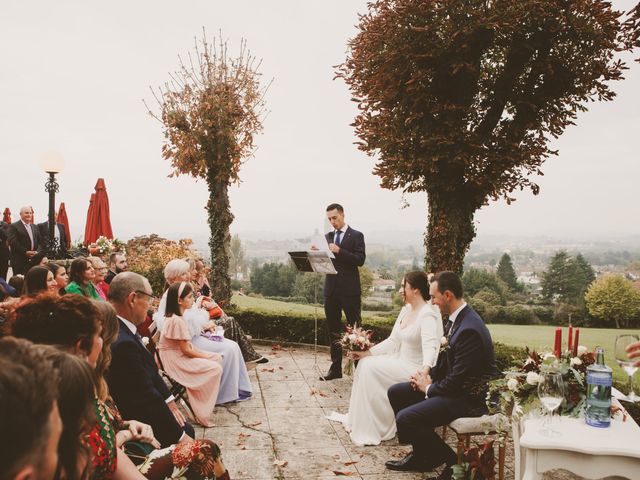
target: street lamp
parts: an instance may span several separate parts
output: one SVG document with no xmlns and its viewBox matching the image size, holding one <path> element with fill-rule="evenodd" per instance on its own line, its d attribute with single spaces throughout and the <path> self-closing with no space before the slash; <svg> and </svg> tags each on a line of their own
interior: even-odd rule
<svg viewBox="0 0 640 480">
<path fill-rule="evenodd" d="M 45 191 L 49 193 L 48 227 L 49 231 L 46 247 L 46 253 L 48 258 L 53 259 L 59 257 L 60 246 L 55 235 L 56 222 L 55 217 L 55 195 L 59 190 L 59 185 L 56 180 L 55 175 L 64 169 L 64 160 L 60 152 L 50 151 L 44 153 L 41 157 L 40 164 L 42 168 L 49 176 L 45 185 Z"/>
</svg>

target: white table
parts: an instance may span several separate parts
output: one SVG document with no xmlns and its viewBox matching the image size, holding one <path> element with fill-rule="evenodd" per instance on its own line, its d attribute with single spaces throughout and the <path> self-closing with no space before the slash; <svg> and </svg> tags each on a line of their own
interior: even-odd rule
<svg viewBox="0 0 640 480">
<path fill-rule="evenodd" d="M 541 479 L 544 472 L 555 469 L 564 469 L 586 478 L 593 479 L 616 475 L 633 480 L 640 479 L 640 429 L 628 415 L 625 423 L 622 419 L 620 412 L 613 420 L 610 428 L 597 428 L 589 426 L 585 423 L 584 418 L 554 417 L 552 427 L 560 433 L 555 436 L 546 436 L 542 434 L 542 418 L 528 418 L 523 421 L 523 432 L 519 442 L 524 466 L 522 480 Z"/>
</svg>

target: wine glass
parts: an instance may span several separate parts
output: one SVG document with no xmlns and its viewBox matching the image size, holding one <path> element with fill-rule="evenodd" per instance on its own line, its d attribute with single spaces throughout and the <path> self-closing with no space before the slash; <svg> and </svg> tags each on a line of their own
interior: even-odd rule
<svg viewBox="0 0 640 480">
<path fill-rule="evenodd" d="M 556 371 L 540 371 L 540 380 L 537 389 L 538 396 L 543 406 L 547 411 L 547 417 L 544 423 L 543 429 L 541 433 L 548 436 L 555 435 L 559 433 L 551 428 L 551 420 L 554 410 L 560 406 L 564 399 L 564 383 L 560 372 Z"/>
<path fill-rule="evenodd" d="M 619 366 L 627 373 L 629 381 L 629 393 L 626 398 L 630 402 L 636 402 L 640 401 L 640 397 L 634 392 L 633 379 L 633 375 L 639 368 L 634 366 L 634 361 L 628 358 L 628 354 L 626 348 L 631 344 L 640 341 L 640 337 L 638 335 L 630 334 L 625 334 L 616 336 L 615 347 L 615 359 Z"/>
</svg>

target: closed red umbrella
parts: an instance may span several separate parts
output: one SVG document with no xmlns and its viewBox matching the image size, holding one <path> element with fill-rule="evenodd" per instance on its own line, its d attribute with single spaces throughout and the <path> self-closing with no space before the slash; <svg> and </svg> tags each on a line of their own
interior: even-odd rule
<svg viewBox="0 0 640 480">
<path fill-rule="evenodd" d="M 66 233 L 67 244 L 66 246 L 68 250 L 71 245 L 71 238 L 70 234 L 69 223 L 64 202 L 61 202 L 59 208 L 57 216 L 57 223 L 64 225 L 65 235 Z"/>
<path fill-rule="evenodd" d="M 11 217 L 11 212 L 9 208 L 8 207 L 4 209 L 3 216 L 3 221 L 10 224 L 11 222 L 12 224 Z"/>
<path fill-rule="evenodd" d="M 101 177 L 97 182 L 95 188 L 96 192 L 93 197 L 93 203 L 90 204 L 85 235 L 85 243 L 90 244 L 96 241 L 98 237 L 103 236 L 109 239 L 113 239 L 113 234 L 110 219 L 109 202 L 104 181 Z"/>
<path fill-rule="evenodd" d="M 92 193 L 90 199 L 89 207 L 88 208 L 86 224 L 85 228 L 84 241 L 85 245 L 92 243 L 89 239 L 92 229 L 92 223 L 94 219 L 93 213 L 95 200 L 95 193 Z"/>
</svg>

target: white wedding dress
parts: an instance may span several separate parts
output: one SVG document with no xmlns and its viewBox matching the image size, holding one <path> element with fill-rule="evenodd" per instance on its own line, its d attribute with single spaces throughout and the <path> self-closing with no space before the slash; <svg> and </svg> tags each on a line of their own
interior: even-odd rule
<svg viewBox="0 0 640 480">
<path fill-rule="evenodd" d="M 388 387 L 398 383 L 405 382 L 423 366 L 435 366 L 443 333 L 442 319 L 438 308 L 429 302 L 420 309 L 415 321 L 406 327 L 401 327 L 402 320 L 411 309 L 411 305 L 405 305 L 398 316 L 390 336 L 385 340 L 371 348 L 371 355 L 360 360 L 355 370 L 348 414 L 342 420 L 354 444 L 359 445 L 377 445 L 382 441 L 393 439 L 396 433 L 395 417 L 387 396 Z"/>
</svg>

